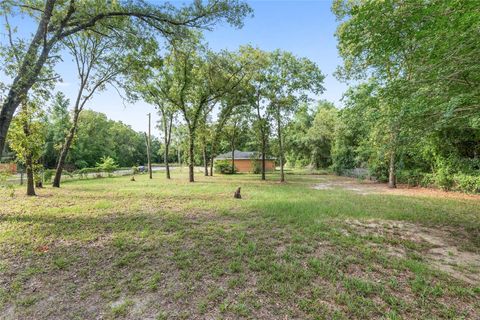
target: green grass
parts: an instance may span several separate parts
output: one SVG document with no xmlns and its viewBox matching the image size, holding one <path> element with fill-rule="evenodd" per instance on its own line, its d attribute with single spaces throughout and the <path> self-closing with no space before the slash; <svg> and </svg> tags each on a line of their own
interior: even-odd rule
<svg viewBox="0 0 480 320">
<path fill-rule="evenodd" d="M 269 175 L 267 182 L 259 181 L 256 175 L 243 175 L 204 177 L 198 174 L 196 184 L 188 183 L 185 175 L 173 171 L 173 179 L 168 181 L 158 172 L 151 181 L 146 175 L 137 176 L 133 183 L 128 176 L 67 182 L 61 189 L 46 188 L 38 191 L 39 196 L 34 198 L 22 197 L 23 190 L 16 190 L 16 197 L 1 196 L 0 229 L 0 318 L 64 319 L 123 318 L 189 319 L 193 318 L 310 319 L 367 319 L 458 318 L 472 319 L 480 317 L 480 283 L 461 277 L 479 273 L 477 266 L 458 266 L 459 274 L 446 268 L 447 262 L 432 260 L 431 250 L 442 246 L 416 236 L 422 232 L 426 234 L 440 232 L 444 236 L 446 257 L 456 258 L 450 246 L 475 259 L 480 253 L 480 202 L 479 198 L 409 196 L 390 194 L 360 194 L 339 188 L 316 190 L 311 188 L 314 184 L 336 179 L 330 176 L 304 173 L 287 175 L 287 184 L 278 184 L 276 175 Z M 232 199 L 237 186 L 242 186 L 242 200 Z M 393 220 L 401 227 L 389 226 Z"/>
</svg>

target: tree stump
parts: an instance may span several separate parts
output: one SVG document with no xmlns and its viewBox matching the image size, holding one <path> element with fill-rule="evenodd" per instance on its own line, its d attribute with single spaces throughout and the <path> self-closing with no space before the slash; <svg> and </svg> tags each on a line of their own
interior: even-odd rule
<svg viewBox="0 0 480 320">
<path fill-rule="evenodd" d="M 130 180 L 131 181 L 136 181 L 135 178 L 135 176 L 132 176 Z"/>
<path fill-rule="evenodd" d="M 241 189 L 242 188 L 238 187 L 234 194 L 234 198 L 239 199 L 243 198 L 241 196 Z"/>
</svg>

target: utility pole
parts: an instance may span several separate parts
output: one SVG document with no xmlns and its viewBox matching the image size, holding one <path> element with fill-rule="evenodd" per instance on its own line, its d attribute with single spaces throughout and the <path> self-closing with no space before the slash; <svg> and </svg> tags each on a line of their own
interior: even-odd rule
<svg viewBox="0 0 480 320">
<path fill-rule="evenodd" d="M 148 128 L 147 147 L 147 152 L 148 166 L 149 178 L 152 179 L 152 174 L 151 155 L 151 113 L 148 113 Z"/>
</svg>

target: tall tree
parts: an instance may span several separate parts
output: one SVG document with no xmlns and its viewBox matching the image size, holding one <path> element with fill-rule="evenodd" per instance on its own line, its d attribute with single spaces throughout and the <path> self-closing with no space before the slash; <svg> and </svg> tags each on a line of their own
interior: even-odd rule
<svg viewBox="0 0 480 320">
<path fill-rule="evenodd" d="M 419 15 L 421 11 L 415 2 L 399 5 L 394 2 L 383 3 L 364 1 L 358 3 L 342 0 L 337 0 L 333 6 L 333 10 L 341 22 L 336 33 L 339 43 L 339 51 L 345 63 L 337 72 L 338 77 L 347 80 L 374 77 L 384 89 L 381 105 L 388 132 L 387 151 L 389 159 L 389 187 L 396 188 L 396 163 L 402 126 L 401 108 L 404 104 L 400 102 L 398 89 L 400 84 L 404 86 L 399 92 L 405 92 L 410 83 L 413 58 L 415 55 L 416 45 L 410 40 L 424 22 Z"/>
<path fill-rule="evenodd" d="M 277 50 L 271 53 L 270 64 L 264 80 L 267 86 L 266 97 L 269 101 L 270 112 L 272 113 L 276 123 L 280 168 L 280 181 L 285 182 L 284 167 L 284 142 L 283 131 L 286 120 L 290 118 L 292 112 L 300 106 L 300 102 L 308 100 L 308 94 L 317 94 L 322 93 L 324 89 L 322 85 L 324 77 L 317 65 L 307 58 L 298 58 L 290 53 Z"/>
<path fill-rule="evenodd" d="M 73 108 L 72 115 L 71 125 L 61 149 L 56 166 L 56 170 L 53 182 L 53 187 L 60 187 L 61 177 L 67 155 L 69 151 L 77 130 L 79 116 L 86 104 L 93 96 L 98 91 L 104 89 L 107 84 L 115 80 L 116 77 L 125 70 L 125 65 L 122 60 L 122 56 L 121 52 L 127 48 L 118 45 L 118 39 L 102 36 L 89 32 L 81 32 L 69 37 L 64 40 L 69 51 L 73 57 L 77 68 L 77 75 L 79 79 L 79 86 Z"/>
<path fill-rule="evenodd" d="M 141 50 L 128 58 L 130 69 L 127 75 L 129 80 L 126 83 L 127 90 L 129 97 L 133 100 L 143 99 L 146 102 L 154 105 L 160 117 L 160 122 L 159 126 L 162 132 L 163 140 L 163 148 L 166 178 L 170 180 L 171 176 L 169 162 L 169 152 L 171 141 L 173 124 L 178 112 L 174 105 L 164 96 L 164 92 L 159 87 L 161 84 L 160 80 L 163 75 L 163 59 L 161 59 L 157 43 L 151 43 Z"/>
<path fill-rule="evenodd" d="M 249 46 L 240 47 L 240 51 L 245 60 L 251 61 L 249 71 L 249 80 L 245 88 L 245 96 L 254 116 L 252 127 L 255 136 L 258 143 L 258 150 L 261 156 L 261 179 L 266 181 L 266 159 L 271 128 L 271 113 L 268 112 L 267 103 L 265 96 L 267 92 L 266 71 L 270 64 L 270 58 L 267 52 Z"/>
<path fill-rule="evenodd" d="M 217 21 L 226 21 L 236 26 L 240 26 L 244 17 L 252 11 L 246 4 L 236 0 L 211 0 L 206 2 L 196 1 L 188 6 L 180 7 L 165 3 L 160 5 L 141 1 L 126 2 L 118 1 L 101 2 L 92 0 L 79 2 L 72 0 L 67 1 L 45 0 L 44 2 L 16 1 L 2 1 L 0 5 L 3 12 L 10 15 L 18 14 L 27 15 L 37 22 L 37 28 L 32 38 L 26 41 L 20 40 L 16 42 L 24 42 L 26 46 L 21 46 L 22 50 L 14 50 L 16 58 L 15 70 L 12 74 L 12 82 L 8 89 L 8 93 L 1 103 L 0 116 L 0 157 L 3 150 L 7 133 L 15 111 L 35 83 L 41 80 L 39 76 L 46 63 L 52 59 L 54 51 L 60 48 L 62 40 L 83 30 L 91 30 L 96 33 L 98 27 L 107 27 L 115 26 L 115 22 L 126 19 L 134 22 L 138 35 L 149 29 L 167 37 L 171 37 L 181 34 L 185 28 L 211 28 Z M 15 48 L 15 39 L 11 42 Z"/>
<path fill-rule="evenodd" d="M 299 106 L 301 101 L 306 101 L 309 94 L 318 94 L 323 92 L 323 75 L 316 64 L 308 59 L 296 57 L 290 53 L 277 50 L 270 53 L 247 46 L 242 48 L 242 53 L 252 61 L 252 75 L 249 84 L 249 100 L 257 116 L 256 127 L 261 142 L 262 164 L 262 179 L 265 179 L 265 153 L 267 140 L 267 127 L 270 117 L 274 120 L 277 134 L 279 157 L 281 172 L 281 182 L 285 181 L 284 168 L 284 145 L 283 128 L 294 110 Z"/>
<path fill-rule="evenodd" d="M 44 123 L 42 120 L 42 112 L 37 102 L 28 101 L 23 103 L 19 113 L 16 116 L 13 122 L 12 129 L 9 133 L 8 138 L 8 142 L 10 147 L 16 154 L 18 161 L 24 165 L 25 165 L 27 177 L 27 196 L 35 196 L 35 172 L 41 164 L 38 163 L 43 151 L 44 145 L 45 128 Z"/>
<path fill-rule="evenodd" d="M 165 59 L 161 78 L 159 80 L 158 88 L 164 98 L 179 111 L 188 128 L 189 140 L 189 148 L 188 152 L 189 162 L 189 181 L 194 183 L 194 159 L 195 141 L 197 137 L 197 131 L 204 117 L 209 115 L 218 101 L 225 95 L 234 91 L 241 83 L 244 78 L 244 66 L 235 54 L 225 51 L 218 53 L 214 53 L 201 44 L 198 39 L 193 39 L 175 43 L 171 48 L 169 54 Z"/>
</svg>

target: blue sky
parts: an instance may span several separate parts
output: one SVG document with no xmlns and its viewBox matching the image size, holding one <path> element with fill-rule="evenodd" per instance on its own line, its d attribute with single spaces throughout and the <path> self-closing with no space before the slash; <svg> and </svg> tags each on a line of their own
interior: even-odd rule
<svg viewBox="0 0 480 320">
<path fill-rule="evenodd" d="M 248 1 L 254 11 L 254 17 L 246 20 L 243 29 L 236 29 L 226 25 L 218 25 L 214 31 L 206 33 L 206 39 L 212 49 L 229 49 L 234 50 L 244 44 L 250 44 L 267 51 L 279 48 L 293 53 L 298 56 L 307 57 L 316 62 L 326 77 L 324 85 L 326 90 L 320 98 L 332 101 L 337 105 L 347 86 L 337 80 L 332 76 L 337 66 L 342 62 L 338 56 L 334 34 L 337 25 L 334 15 L 330 12 L 331 0 L 298 0 L 294 1 L 280 0 L 257 0 L 255 1 Z M 87 108 L 105 113 L 109 118 L 121 121 L 132 126 L 135 130 L 142 131 L 146 130 L 148 112 L 154 113 L 153 107 L 140 101 L 134 104 L 124 103 L 113 87 L 107 90 L 98 94 L 88 103 Z M 68 57 L 65 61 L 57 66 L 57 72 L 61 74 L 64 82 L 56 87 L 59 91 L 63 91 L 72 101 L 76 91 L 77 81 L 73 63 Z M 155 114 L 153 120 L 157 119 Z M 23 29 L 21 33 L 27 31 Z"/>
</svg>

